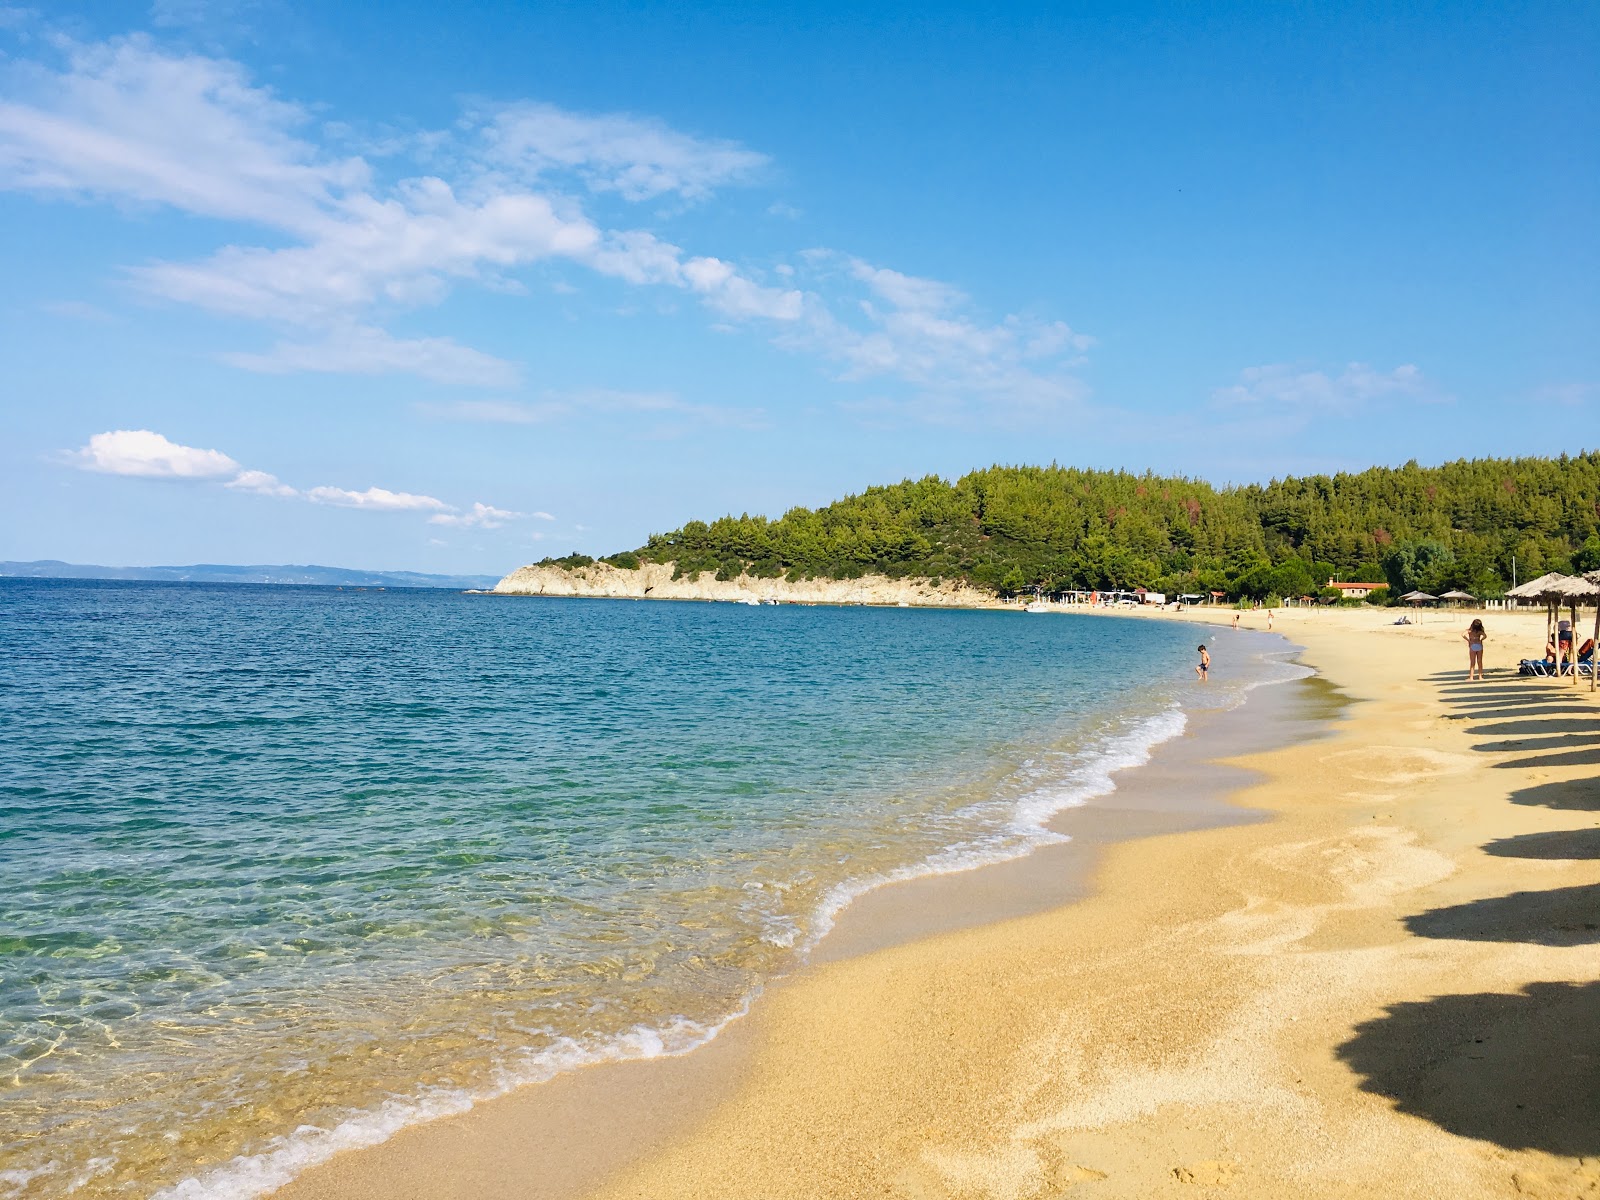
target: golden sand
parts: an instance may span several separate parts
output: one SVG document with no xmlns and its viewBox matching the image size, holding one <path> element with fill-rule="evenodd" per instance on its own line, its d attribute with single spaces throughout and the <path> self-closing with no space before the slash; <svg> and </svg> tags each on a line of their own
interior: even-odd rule
<svg viewBox="0 0 1600 1200">
<path fill-rule="evenodd" d="M 886 1197 L 1015 1200 L 1037 1197 L 1600 1197 L 1600 706 L 1587 686 L 1516 677 L 1500 664 L 1542 646 L 1542 618 L 1488 615 L 1490 679 L 1467 685 L 1462 620 L 1431 613 L 1420 626 L 1394 627 L 1392 611 L 1280 612 L 1276 629 L 1307 647 L 1304 659 L 1353 702 L 1329 735 L 1242 760 L 1260 775 L 1234 798 L 1274 819 L 1113 844 L 1101 852 L 1088 899 L 818 965 L 775 988 L 731 1034 L 677 1064 L 643 1064 L 622 1088 L 565 1080 L 402 1135 L 373 1151 L 345 1156 L 284 1190 L 281 1197 L 529 1197 L 581 1193 L 612 1200 Z"/>
</svg>

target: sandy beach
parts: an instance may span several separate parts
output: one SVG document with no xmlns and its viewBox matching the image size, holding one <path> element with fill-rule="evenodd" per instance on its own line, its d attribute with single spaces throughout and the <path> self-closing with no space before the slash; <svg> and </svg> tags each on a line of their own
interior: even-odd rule
<svg viewBox="0 0 1600 1200">
<path fill-rule="evenodd" d="M 1319 1197 L 1600 1196 L 1600 782 L 1600 706 L 1586 684 L 1519 678 L 1506 665 L 1543 644 L 1542 615 L 1490 615 L 1489 679 L 1465 683 L 1464 617 L 1428 613 L 1420 626 L 1393 626 L 1394 610 L 1280 611 L 1275 629 L 1301 646 L 1320 683 L 1292 686 L 1304 707 L 1332 688 L 1345 703 L 1331 722 L 1302 713 L 1309 736 L 1208 764 L 1202 738 L 1169 768 L 1168 790 L 1193 780 L 1198 808 L 1120 821 L 1136 840 L 1074 832 L 1080 882 L 1054 888 L 1039 876 L 1068 862 L 1041 852 L 1028 861 L 1051 907 L 1009 916 L 975 872 L 936 890 L 888 889 L 876 914 L 868 903 L 813 966 L 780 984 L 710 1047 L 682 1058 L 583 1071 L 337 1158 L 278 1192 L 279 1197 L 801 1197 Z M 992 919 L 906 939 L 872 936 L 920 905 L 996 907 Z M 1232 611 L 1151 617 L 1228 623 Z M 1213 810 L 1204 780 L 1225 791 L 1228 815 Z"/>
</svg>

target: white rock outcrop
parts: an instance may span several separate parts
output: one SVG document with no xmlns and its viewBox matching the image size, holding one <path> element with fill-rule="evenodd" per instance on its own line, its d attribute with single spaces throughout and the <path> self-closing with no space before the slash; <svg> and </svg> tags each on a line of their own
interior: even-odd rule
<svg viewBox="0 0 1600 1200">
<path fill-rule="evenodd" d="M 878 575 L 852 580 L 817 579 L 800 582 L 744 576 L 718 581 L 712 572 L 702 572 L 695 581 L 685 577 L 673 580 L 673 563 L 646 563 L 631 571 L 598 561 L 587 567 L 571 568 L 549 565 L 528 565 L 511 572 L 492 589 L 493 594 L 607 598 L 727 601 L 774 600 L 789 603 L 855 604 L 940 607 L 1014 607 L 991 594 L 958 581 L 941 582 L 938 586 L 925 579 L 893 579 Z"/>
</svg>

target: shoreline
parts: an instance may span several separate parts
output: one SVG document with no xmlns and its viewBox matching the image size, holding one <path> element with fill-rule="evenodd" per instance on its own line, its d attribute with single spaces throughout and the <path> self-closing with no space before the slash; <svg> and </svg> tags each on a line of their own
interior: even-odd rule
<svg viewBox="0 0 1600 1200">
<path fill-rule="evenodd" d="M 1279 629 L 1307 646 L 1303 659 L 1354 702 L 1326 739 L 1248 755 L 1234 764 L 1260 773 L 1235 797 L 1274 819 L 1114 844 L 1105 851 L 1092 896 L 1042 914 L 936 936 L 829 965 L 775 994 L 752 1021 L 756 1044 L 736 1091 L 709 1115 L 592 1193 L 598 1198 L 890 1196 L 1013 1199 L 1038 1196 L 1574 1197 L 1600 1195 L 1600 709 L 1589 691 L 1492 667 L 1484 684 L 1466 684 L 1456 620 L 1406 627 L 1308 612 Z M 1490 622 L 1494 658 L 1514 660 L 1539 623 L 1503 614 Z"/>
<path fill-rule="evenodd" d="M 1600 1193 L 1600 782 L 1600 705 L 1586 687 L 1517 678 L 1509 667 L 1543 631 L 1538 614 L 1493 614 L 1489 680 L 1466 685 L 1455 614 L 1397 628 L 1388 611 L 1281 612 L 1278 632 L 1306 646 L 1301 658 L 1352 702 L 1325 737 L 1227 759 L 1230 800 L 1271 818 L 1107 843 L 1083 892 L 1049 908 L 844 951 L 851 930 L 841 921 L 839 950 L 786 979 L 721 1036 L 690 1055 L 585 1070 L 402 1134 L 374 1151 L 342 1156 L 279 1192 L 292 1200 L 324 1196 L 690 1198 L 907 1196 L 1021 1200 L 1036 1196 L 1571 1197 Z M 1222 625 L 1226 611 L 1137 615 Z"/>
<path fill-rule="evenodd" d="M 1112 790 L 1058 812 L 1045 827 L 1072 840 L 1038 845 L 1017 857 L 974 867 L 872 883 L 847 901 L 833 925 L 802 961 L 770 982 L 748 1007 L 691 1050 L 649 1058 L 591 1063 L 475 1104 L 469 1111 L 403 1127 L 378 1145 L 346 1151 L 303 1172 L 272 1194 L 290 1200 L 361 1195 L 467 1196 L 559 1200 L 590 1195 L 603 1181 L 691 1127 L 731 1092 L 754 1050 L 752 1010 L 759 1012 L 773 994 L 827 966 L 924 939 L 1001 923 L 1075 903 L 1088 894 L 1104 849 L 1120 842 L 1264 819 L 1228 799 L 1251 776 L 1217 761 L 1219 755 L 1258 751 L 1313 725 L 1327 725 L 1333 707 L 1313 676 L 1272 678 L 1274 665 L 1291 662 L 1299 650 L 1285 638 L 1249 634 L 1257 677 L 1230 708 L 1188 710 L 1184 731 L 1145 750 L 1142 761 L 1114 768 Z M 1262 712 L 1261 697 L 1278 691 L 1298 693 L 1284 713 Z M 536 1177 L 521 1169 L 522 1145 L 545 1147 L 528 1163 Z M 408 1192 L 420 1172 L 428 1176 L 428 1187 Z"/>
</svg>

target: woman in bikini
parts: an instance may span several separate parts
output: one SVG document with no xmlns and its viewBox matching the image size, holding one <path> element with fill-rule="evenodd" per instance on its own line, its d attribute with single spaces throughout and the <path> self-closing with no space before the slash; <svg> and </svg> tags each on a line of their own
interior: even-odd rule
<svg viewBox="0 0 1600 1200">
<path fill-rule="evenodd" d="M 1469 658 L 1468 680 L 1483 680 L 1483 655 L 1486 632 L 1481 619 L 1473 619 L 1463 639 L 1468 643 Z"/>
</svg>

